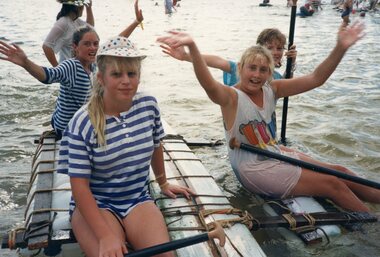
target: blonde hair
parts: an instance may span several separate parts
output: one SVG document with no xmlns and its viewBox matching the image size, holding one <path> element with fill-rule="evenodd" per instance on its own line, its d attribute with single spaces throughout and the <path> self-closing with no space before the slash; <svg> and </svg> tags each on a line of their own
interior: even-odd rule
<svg viewBox="0 0 380 257">
<path fill-rule="evenodd" d="M 104 94 L 104 85 L 102 85 L 97 76 L 95 76 L 91 95 L 88 106 L 88 111 L 90 120 L 94 128 L 95 136 L 100 146 L 106 146 L 105 129 L 106 123 L 106 119 L 104 109 L 103 92 Z M 121 71 L 136 72 L 140 77 L 141 65 L 141 60 L 143 59 L 138 57 L 134 58 L 130 58 L 110 56 L 98 56 L 97 60 L 98 72 L 104 76 L 107 67 L 111 67 L 116 69 L 116 71 Z"/>
<path fill-rule="evenodd" d="M 274 70 L 274 63 L 272 55 L 270 51 L 265 47 L 260 45 L 250 47 L 244 51 L 240 60 L 240 63 L 239 76 L 241 76 L 241 71 L 244 66 L 246 63 L 250 63 L 254 61 L 256 59 L 262 59 L 266 60 L 270 69 L 270 77 L 267 81 L 271 81 Z"/>
</svg>

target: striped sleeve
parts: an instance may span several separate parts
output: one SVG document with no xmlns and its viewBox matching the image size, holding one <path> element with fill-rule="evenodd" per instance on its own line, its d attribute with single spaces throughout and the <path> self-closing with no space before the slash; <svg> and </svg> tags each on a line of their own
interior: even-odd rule
<svg viewBox="0 0 380 257">
<path fill-rule="evenodd" d="M 154 115 L 155 113 L 154 120 L 154 124 L 153 137 L 154 147 L 156 148 L 160 146 L 160 141 L 165 135 L 161 120 L 160 110 L 156 100 L 153 96 L 154 108 Z"/>
<path fill-rule="evenodd" d="M 44 69 L 46 76 L 46 80 L 41 82 L 46 84 L 59 83 L 69 85 L 74 85 L 77 76 L 76 75 L 76 65 L 74 60 L 72 59 L 71 59 L 61 62 L 58 66 L 49 68 L 44 67 Z"/>
<path fill-rule="evenodd" d="M 91 149 L 89 141 L 85 139 L 87 134 L 92 128 L 91 123 L 86 112 L 82 108 L 74 117 L 70 122 L 68 126 L 65 130 L 61 142 L 59 153 L 58 169 L 56 170 L 60 173 L 67 174 L 72 177 L 90 178 L 91 174 Z"/>
</svg>

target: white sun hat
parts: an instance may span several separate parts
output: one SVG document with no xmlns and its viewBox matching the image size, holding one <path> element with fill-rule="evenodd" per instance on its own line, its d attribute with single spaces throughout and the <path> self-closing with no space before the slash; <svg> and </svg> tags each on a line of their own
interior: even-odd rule
<svg viewBox="0 0 380 257">
<path fill-rule="evenodd" d="M 127 38 L 125 37 L 120 36 L 116 36 L 107 40 L 105 43 L 100 46 L 97 52 L 97 57 L 102 56 L 113 56 L 120 57 L 139 58 L 143 59 L 147 56 L 146 55 L 141 54 L 134 43 Z"/>
</svg>

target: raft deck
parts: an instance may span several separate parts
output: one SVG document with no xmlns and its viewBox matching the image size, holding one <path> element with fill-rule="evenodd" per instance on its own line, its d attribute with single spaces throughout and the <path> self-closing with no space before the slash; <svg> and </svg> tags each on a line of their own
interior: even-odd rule
<svg viewBox="0 0 380 257">
<path fill-rule="evenodd" d="M 172 240 L 185 238 L 200 234 L 205 233 L 210 223 L 218 220 L 231 226 L 224 229 L 227 238 L 226 245 L 222 248 L 212 240 L 176 250 L 177 257 L 194 256 L 266 256 L 244 222 L 242 215 L 227 214 L 233 207 L 202 163 L 189 148 L 183 138 L 170 136 L 176 134 L 168 124 L 164 123 L 165 132 L 170 135 L 163 140 L 164 154 L 167 179 L 171 183 L 190 187 L 196 194 L 189 200 L 181 196 L 174 199 L 168 198 L 161 194 L 159 186 L 154 180 L 153 172 L 151 172 L 151 182 L 149 186 L 151 194 L 165 217 L 170 235 Z M 68 213 L 71 190 L 68 176 L 56 172 L 59 143 L 55 141 L 54 135 L 45 135 L 39 142 L 33 161 L 23 227 L 12 230 L 9 235 L 3 237 L 2 248 L 18 249 L 20 256 L 84 256 L 72 232 Z"/>
</svg>

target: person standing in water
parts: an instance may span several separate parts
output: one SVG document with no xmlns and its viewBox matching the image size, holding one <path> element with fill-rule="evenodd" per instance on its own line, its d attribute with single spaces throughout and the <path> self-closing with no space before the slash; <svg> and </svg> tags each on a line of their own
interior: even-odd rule
<svg viewBox="0 0 380 257">
<path fill-rule="evenodd" d="M 43 43 L 42 48 L 47 59 L 53 67 L 57 66 L 60 62 L 73 57 L 73 53 L 72 40 L 74 32 L 81 27 L 88 26 L 94 27 L 95 24 L 92 9 L 92 0 L 56 0 L 63 5 L 62 6 L 60 11 L 57 15 L 56 21 Z M 79 18 L 83 15 L 84 6 L 86 10 L 86 22 Z M 59 54 L 59 62 L 57 59 L 55 54 Z"/>
<path fill-rule="evenodd" d="M 343 11 L 341 15 L 341 17 L 344 23 L 347 25 L 350 23 L 350 18 L 349 18 L 351 13 L 353 9 L 353 0 L 344 0 L 343 5 Z"/>
</svg>

